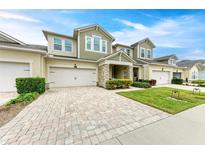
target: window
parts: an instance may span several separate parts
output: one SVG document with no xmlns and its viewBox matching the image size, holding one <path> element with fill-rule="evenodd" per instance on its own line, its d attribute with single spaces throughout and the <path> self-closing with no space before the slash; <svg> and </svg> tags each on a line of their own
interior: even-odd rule
<svg viewBox="0 0 205 154">
<path fill-rule="evenodd" d="M 140 48 L 140 58 L 145 58 L 145 48 Z"/>
<path fill-rule="evenodd" d="M 102 40 L 101 37 L 97 36 L 93 36 L 91 37 L 89 36 L 85 36 L 85 45 L 86 43 L 85 48 L 85 50 L 90 51 L 96 52 L 107 53 L 107 42 L 106 40 Z"/>
<path fill-rule="evenodd" d="M 147 58 L 151 59 L 152 55 L 152 53 L 150 49 L 147 49 Z"/>
<path fill-rule="evenodd" d="M 61 39 L 55 38 L 54 39 L 54 50 L 62 50 L 62 43 Z"/>
<path fill-rule="evenodd" d="M 102 41 L 102 52 L 107 52 L 107 41 L 103 40 Z"/>
<path fill-rule="evenodd" d="M 91 50 L 92 49 L 91 46 L 91 37 L 86 36 L 86 48 L 87 50 Z"/>
<path fill-rule="evenodd" d="M 96 51 L 100 51 L 100 38 L 96 36 L 94 36 L 94 50 Z"/>
<path fill-rule="evenodd" d="M 172 65 L 175 65 L 176 63 L 177 62 L 173 59 L 170 59 L 169 63 Z"/>
<path fill-rule="evenodd" d="M 123 51 L 129 56 L 130 56 L 130 49 L 126 48 L 122 48 Z"/>
<path fill-rule="evenodd" d="M 65 40 L 65 51 L 72 52 L 72 41 L 68 40 Z"/>
<path fill-rule="evenodd" d="M 196 71 L 193 71 L 192 74 L 192 79 L 197 79 L 198 77 L 198 75 Z"/>
</svg>

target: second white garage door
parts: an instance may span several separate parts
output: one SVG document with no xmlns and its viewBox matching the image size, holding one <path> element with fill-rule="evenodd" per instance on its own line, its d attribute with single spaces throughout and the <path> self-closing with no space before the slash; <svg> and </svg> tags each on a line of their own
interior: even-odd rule
<svg viewBox="0 0 205 154">
<path fill-rule="evenodd" d="M 16 78 L 19 77 L 30 77 L 30 67 L 29 63 L 25 63 L 9 62 L 0 62 L 0 92 L 3 92 L 16 91 L 15 82 Z"/>
<path fill-rule="evenodd" d="M 170 83 L 170 72 L 160 71 L 154 71 L 153 69 L 152 74 L 152 79 L 153 79 L 157 80 L 157 84 L 166 84 Z"/>
<path fill-rule="evenodd" d="M 50 87 L 61 87 L 78 86 L 95 86 L 96 84 L 96 70 L 94 69 L 86 69 L 70 68 L 54 67 L 50 67 L 49 72 L 49 77 Z"/>
</svg>

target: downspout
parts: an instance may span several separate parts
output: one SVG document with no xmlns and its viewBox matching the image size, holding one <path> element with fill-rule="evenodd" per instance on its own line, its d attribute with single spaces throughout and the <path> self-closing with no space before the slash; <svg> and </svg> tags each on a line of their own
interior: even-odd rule
<svg viewBox="0 0 205 154">
<path fill-rule="evenodd" d="M 78 56 L 76 57 L 80 58 L 80 33 L 78 29 L 78 31 L 77 43 L 78 45 L 77 44 L 78 48 Z"/>
</svg>

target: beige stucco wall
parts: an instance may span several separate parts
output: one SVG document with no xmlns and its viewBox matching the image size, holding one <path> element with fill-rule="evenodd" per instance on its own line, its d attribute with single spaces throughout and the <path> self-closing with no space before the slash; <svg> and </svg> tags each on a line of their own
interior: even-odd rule
<svg viewBox="0 0 205 154">
<path fill-rule="evenodd" d="M 50 54 L 57 55 L 66 56 L 73 57 L 77 57 L 77 40 L 69 38 L 70 37 L 63 37 L 61 36 L 48 34 L 47 38 L 48 36 L 47 42 L 48 40 L 48 51 Z M 54 50 L 54 38 L 58 38 L 62 40 L 62 42 L 66 40 L 68 40 L 72 41 L 72 52 L 64 51 L 62 51 Z M 62 48 L 64 48 L 63 46 L 63 42 L 62 44 Z"/>
<path fill-rule="evenodd" d="M 46 64 L 45 73 L 48 80 L 48 72 L 49 66 L 66 67 L 74 68 L 75 64 L 77 67 L 78 68 L 93 68 L 97 69 L 97 63 L 90 62 L 86 62 L 71 60 L 69 60 L 55 59 L 48 58 L 44 61 L 46 61 Z"/>
<path fill-rule="evenodd" d="M 9 61 L 26 62 L 30 62 L 32 67 L 31 69 L 32 73 L 32 76 L 35 77 L 40 77 L 44 75 L 43 64 L 43 55 L 42 55 L 39 53 L 33 53 L 24 51 L 16 50 L 12 50 L 0 49 L 0 62 L 1 60 L 5 61 Z"/>
<path fill-rule="evenodd" d="M 83 32 L 80 32 L 79 38 L 80 40 L 80 58 L 85 59 L 93 60 L 97 60 L 101 58 L 106 56 L 106 55 L 111 53 L 112 46 L 112 42 L 111 38 L 110 38 L 102 31 L 98 28 L 97 30 L 94 28 L 91 29 Z M 85 46 L 85 37 L 87 36 L 91 36 L 92 38 L 92 35 L 100 36 L 102 39 L 107 41 L 107 53 L 94 52 L 90 51 L 86 51 Z"/>
<path fill-rule="evenodd" d="M 192 68 L 188 69 L 187 68 L 184 72 L 184 78 L 188 78 L 188 80 L 193 80 L 192 77 L 192 72 L 196 71 L 197 72 L 197 76 L 198 78 L 199 71 L 197 67 L 196 66 L 195 64 Z"/>
</svg>

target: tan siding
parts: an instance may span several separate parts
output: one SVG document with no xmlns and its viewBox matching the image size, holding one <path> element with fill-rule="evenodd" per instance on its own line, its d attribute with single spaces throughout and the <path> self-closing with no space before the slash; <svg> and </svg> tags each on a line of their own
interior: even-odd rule
<svg viewBox="0 0 205 154">
<path fill-rule="evenodd" d="M 111 53 L 111 46 L 112 42 L 110 38 L 109 38 L 99 29 L 100 30 L 91 29 L 91 30 L 83 32 L 80 32 L 80 58 L 85 59 L 93 60 L 97 60 L 106 56 L 106 55 Z M 96 35 L 102 37 L 102 39 L 107 41 L 107 54 L 103 53 L 94 52 L 90 51 L 86 51 L 85 48 L 85 36 L 93 36 L 91 35 Z"/>
<path fill-rule="evenodd" d="M 61 37 L 53 35 L 48 35 L 48 51 L 50 54 L 63 56 L 76 57 L 77 57 L 77 42 L 76 40 L 64 37 Z M 71 40 L 73 44 L 72 48 L 73 46 L 73 50 L 72 52 L 58 51 L 54 50 L 54 37 L 61 39 L 63 41 L 66 39 L 70 40 L 70 42 Z"/>
</svg>

